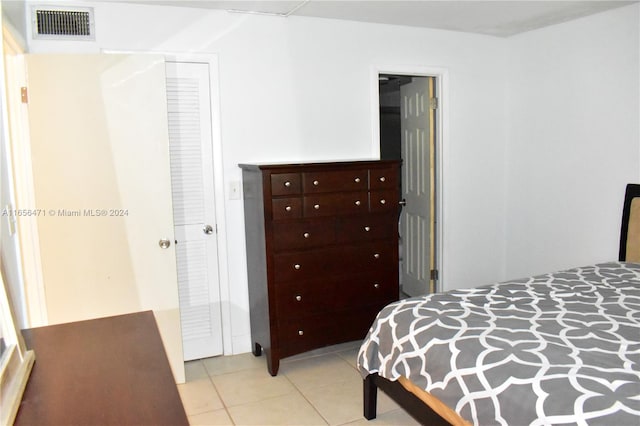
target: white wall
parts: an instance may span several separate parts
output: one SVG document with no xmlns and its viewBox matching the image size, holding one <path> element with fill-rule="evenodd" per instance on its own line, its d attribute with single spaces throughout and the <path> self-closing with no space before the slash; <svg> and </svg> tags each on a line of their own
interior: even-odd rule
<svg viewBox="0 0 640 426">
<path fill-rule="evenodd" d="M 639 106 L 640 80 L 640 45 L 639 40 L 640 6 L 634 5 L 513 37 L 509 40 L 508 137 L 506 277 L 518 277 L 597 262 L 617 259 L 621 213 L 625 184 L 640 181 L 640 110 Z"/>
<path fill-rule="evenodd" d="M 505 245 L 505 124 L 506 52 L 508 41 L 504 39 L 444 31 L 297 17 L 286 18 L 229 14 L 225 12 L 119 4 L 95 3 L 97 42 L 76 42 L 28 41 L 32 53 L 67 52 L 95 52 L 101 49 L 116 50 L 206 53 L 218 53 L 220 68 L 221 120 L 225 186 L 242 178 L 237 164 L 242 162 L 333 160 L 376 157 L 378 145 L 372 140 L 371 97 L 371 69 L 377 66 L 437 67 L 446 70 L 449 77 L 448 94 L 442 101 L 447 112 L 443 168 L 444 192 L 442 196 L 445 232 L 443 238 L 444 282 L 447 288 L 484 284 L 503 278 Z M 248 351 L 250 347 L 242 201 L 225 199 L 229 284 L 234 352 Z"/>
</svg>

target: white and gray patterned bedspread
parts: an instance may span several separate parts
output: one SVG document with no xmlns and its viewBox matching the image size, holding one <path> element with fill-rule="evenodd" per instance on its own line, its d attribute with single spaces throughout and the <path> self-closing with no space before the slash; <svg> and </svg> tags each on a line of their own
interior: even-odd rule
<svg viewBox="0 0 640 426">
<path fill-rule="evenodd" d="M 358 353 L 358 367 L 363 377 L 372 372 L 391 380 L 404 376 L 448 405 L 464 418 L 477 425 L 555 425 L 566 424 L 619 426 L 640 424 L 640 264 L 611 262 L 471 289 L 464 289 L 400 301 L 389 305 L 380 312 Z"/>
</svg>

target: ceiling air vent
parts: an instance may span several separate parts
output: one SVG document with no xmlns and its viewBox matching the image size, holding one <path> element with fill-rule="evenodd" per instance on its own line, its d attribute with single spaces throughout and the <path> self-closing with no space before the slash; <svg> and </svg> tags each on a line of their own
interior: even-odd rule
<svg viewBox="0 0 640 426">
<path fill-rule="evenodd" d="M 45 7 L 47 8 L 34 7 L 32 15 L 32 21 L 34 38 L 39 39 L 76 40 L 95 40 L 93 12 L 93 8 L 59 8 Z"/>
</svg>

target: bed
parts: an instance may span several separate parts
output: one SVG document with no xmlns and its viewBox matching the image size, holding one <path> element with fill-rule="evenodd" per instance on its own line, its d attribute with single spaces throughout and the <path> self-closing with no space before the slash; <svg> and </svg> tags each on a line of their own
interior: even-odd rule
<svg viewBox="0 0 640 426">
<path fill-rule="evenodd" d="M 376 416 L 376 390 L 381 388 L 423 424 L 483 425 L 545 425 L 549 424 L 640 425 L 640 263 L 611 262 L 593 265 L 475 288 L 458 290 L 398 301 L 387 306 L 379 313 L 358 353 L 358 368 L 364 379 L 364 414 L 369 420 Z"/>
</svg>

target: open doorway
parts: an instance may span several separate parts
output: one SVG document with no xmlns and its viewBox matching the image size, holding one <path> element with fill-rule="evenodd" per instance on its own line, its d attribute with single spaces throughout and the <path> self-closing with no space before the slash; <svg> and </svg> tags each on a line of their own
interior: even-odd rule
<svg viewBox="0 0 640 426">
<path fill-rule="evenodd" d="M 400 196 L 402 207 L 399 219 L 399 261 L 401 297 L 416 296 L 435 292 L 438 276 L 436 265 L 435 205 L 436 201 L 436 152 L 436 121 L 437 103 L 435 77 L 425 76 L 386 74 L 379 73 L 378 77 L 380 130 L 380 158 L 402 160 Z"/>
</svg>

